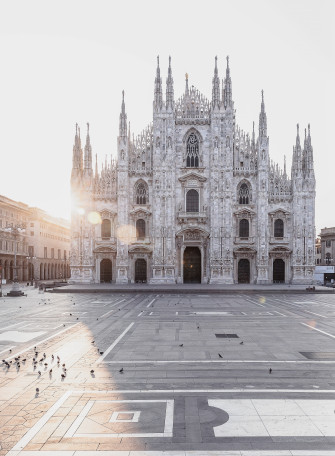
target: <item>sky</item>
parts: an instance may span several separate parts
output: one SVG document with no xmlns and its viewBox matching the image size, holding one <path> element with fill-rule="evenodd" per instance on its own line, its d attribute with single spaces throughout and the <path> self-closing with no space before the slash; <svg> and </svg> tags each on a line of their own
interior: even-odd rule
<svg viewBox="0 0 335 456">
<path fill-rule="evenodd" d="M 152 104 L 157 55 L 160 56 L 161 75 L 165 86 L 169 54 L 172 58 L 175 98 L 181 97 L 185 86 L 185 73 L 189 73 L 189 82 L 210 99 L 215 56 L 218 56 L 219 77 L 224 78 L 227 54 L 229 56 L 237 124 L 247 132 L 251 132 L 253 120 L 258 125 L 262 88 L 264 92 L 270 142 L 270 157 L 282 167 L 285 155 L 290 169 L 297 122 L 302 133 L 310 122 L 317 185 L 316 206 L 316 232 L 325 227 L 335 226 L 335 213 L 330 195 L 334 194 L 335 164 L 334 142 L 335 70 L 335 2 L 331 0 L 206 0 L 133 1 L 91 0 L 0 0 L 0 107 L 1 163 L 0 194 L 45 210 L 55 216 L 70 218 L 70 181 L 75 124 L 80 124 L 83 139 L 86 135 L 86 122 L 90 123 L 91 145 L 100 165 L 105 159 L 116 155 L 119 116 L 123 89 L 125 93 L 126 109 L 132 132 L 137 136 L 152 120 Z"/>
</svg>

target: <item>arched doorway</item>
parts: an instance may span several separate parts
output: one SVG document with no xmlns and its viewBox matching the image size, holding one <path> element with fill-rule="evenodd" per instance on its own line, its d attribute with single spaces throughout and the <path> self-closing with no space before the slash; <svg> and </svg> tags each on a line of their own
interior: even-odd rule
<svg viewBox="0 0 335 456">
<path fill-rule="evenodd" d="M 147 263 L 145 259 L 137 259 L 135 262 L 135 283 L 146 283 L 147 281 Z"/>
<path fill-rule="evenodd" d="M 238 263 L 238 283 L 250 283 L 250 263 L 248 259 L 240 259 Z"/>
<path fill-rule="evenodd" d="M 184 252 L 183 271 L 183 278 L 184 283 L 201 283 L 201 253 L 198 247 L 186 247 Z"/>
<path fill-rule="evenodd" d="M 100 282 L 104 283 L 110 283 L 112 280 L 112 263 L 110 259 L 103 259 L 100 263 Z"/>
<path fill-rule="evenodd" d="M 273 263 L 273 283 L 285 283 L 285 262 L 281 259 L 275 259 Z"/>
</svg>

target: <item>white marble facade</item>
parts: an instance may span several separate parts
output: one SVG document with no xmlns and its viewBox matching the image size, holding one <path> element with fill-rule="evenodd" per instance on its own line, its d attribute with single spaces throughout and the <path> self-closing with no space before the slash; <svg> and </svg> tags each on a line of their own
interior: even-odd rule
<svg viewBox="0 0 335 456">
<path fill-rule="evenodd" d="M 92 167 L 92 150 L 88 130 L 84 152 L 81 147 L 80 130 L 76 128 L 71 182 L 73 196 L 76 201 L 72 217 L 71 254 L 71 279 L 78 283 L 114 282 L 119 283 L 147 282 L 168 284 L 190 282 L 217 284 L 247 283 L 266 284 L 277 282 L 311 284 L 313 279 L 315 228 L 315 183 L 312 146 L 309 126 L 300 143 L 299 126 L 293 151 L 291 175 L 270 160 L 265 107 L 263 92 L 257 135 L 254 126 L 251 134 L 243 132 L 237 125 L 232 92 L 232 85 L 228 57 L 225 79 L 220 83 L 216 57 L 211 101 L 190 85 L 187 74 L 184 94 L 177 101 L 174 96 L 171 60 L 169 61 L 165 100 L 158 61 L 154 88 L 153 121 L 138 137 L 130 136 L 123 93 L 119 129 L 117 158 L 105 163 L 100 172 Z"/>
</svg>

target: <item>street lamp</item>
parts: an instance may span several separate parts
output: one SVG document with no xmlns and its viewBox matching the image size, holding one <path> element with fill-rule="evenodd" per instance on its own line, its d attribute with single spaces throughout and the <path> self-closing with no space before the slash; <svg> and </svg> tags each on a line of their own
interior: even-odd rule
<svg viewBox="0 0 335 456">
<path fill-rule="evenodd" d="M 17 251 L 17 239 L 19 235 L 24 233 L 25 231 L 24 226 L 19 224 L 14 226 L 5 228 L 2 230 L 9 232 L 13 235 L 14 239 L 14 255 L 13 280 L 13 284 L 12 288 L 8 294 L 7 292 L 7 296 L 15 297 L 22 296 L 25 294 L 21 291 L 17 273 L 17 265 L 16 261 Z"/>
</svg>

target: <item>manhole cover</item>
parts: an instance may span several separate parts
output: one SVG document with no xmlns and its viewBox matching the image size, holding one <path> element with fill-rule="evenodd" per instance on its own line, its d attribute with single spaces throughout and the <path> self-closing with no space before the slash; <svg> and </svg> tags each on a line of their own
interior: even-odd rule
<svg viewBox="0 0 335 456">
<path fill-rule="evenodd" d="M 305 358 L 313 360 L 335 360 L 335 352 L 300 352 Z"/>
<path fill-rule="evenodd" d="M 238 338 L 240 337 L 236 334 L 216 334 L 214 335 L 218 338 Z"/>
</svg>

